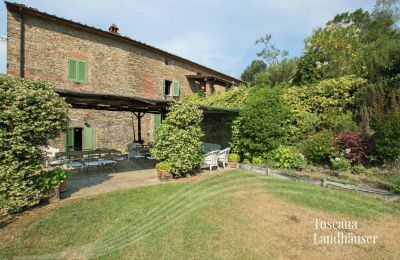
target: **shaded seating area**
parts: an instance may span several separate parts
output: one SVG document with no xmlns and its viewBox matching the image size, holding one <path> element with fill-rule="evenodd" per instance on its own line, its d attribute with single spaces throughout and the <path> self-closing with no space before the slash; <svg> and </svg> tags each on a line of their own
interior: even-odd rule
<svg viewBox="0 0 400 260">
<path fill-rule="evenodd" d="M 87 169 L 93 167 L 111 166 L 114 170 L 118 162 L 124 160 L 125 158 L 120 151 L 113 149 L 97 149 L 90 151 L 79 151 L 61 152 L 57 152 L 53 158 L 49 158 L 48 165 L 54 167 L 58 166 L 63 167 L 76 169 L 79 171 Z"/>
<path fill-rule="evenodd" d="M 221 163 L 224 170 L 227 166 L 230 167 L 228 157 L 229 159 L 229 155 L 230 149 L 229 147 L 222 150 L 220 150 L 220 145 L 218 144 L 204 143 L 204 150 L 205 154 L 203 162 L 203 164 L 208 165 L 211 172 L 214 167 L 217 167 L 218 170 L 220 170 L 219 164 L 220 165 Z"/>
</svg>

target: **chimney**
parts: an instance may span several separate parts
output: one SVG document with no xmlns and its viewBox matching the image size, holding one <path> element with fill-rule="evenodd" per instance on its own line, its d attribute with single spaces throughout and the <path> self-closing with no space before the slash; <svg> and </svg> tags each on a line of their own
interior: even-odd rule
<svg viewBox="0 0 400 260">
<path fill-rule="evenodd" d="M 110 33 L 117 34 L 119 34 L 118 31 L 119 30 L 118 26 L 113 23 L 109 28 L 110 29 L 108 29 Z"/>
</svg>

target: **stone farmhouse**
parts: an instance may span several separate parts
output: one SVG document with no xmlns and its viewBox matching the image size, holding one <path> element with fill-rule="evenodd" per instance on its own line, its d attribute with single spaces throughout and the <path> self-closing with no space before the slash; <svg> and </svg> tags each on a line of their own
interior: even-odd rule
<svg viewBox="0 0 400 260">
<path fill-rule="evenodd" d="M 71 125 L 65 133 L 50 144 L 61 150 L 89 150 L 99 148 L 111 148 L 125 150 L 127 144 L 135 141 L 148 143 L 153 141 L 154 131 L 161 122 L 168 110 L 168 104 L 174 100 L 178 100 L 191 93 L 203 91 L 208 95 L 216 91 L 225 91 L 232 87 L 237 87 L 242 81 L 186 59 L 124 36 L 120 34 L 119 28 L 114 24 L 106 31 L 52 15 L 20 4 L 6 2 L 7 11 L 7 73 L 10 75 L 48 82 L 54 86 L 57 93 L 65 98 L 72 106 L 70 113 Z M 206 133 L 204 141 L 216 143 L 226 146 L 230 138 L 230 123 L 238 111 L 204 107 L 203 129 Z"/>
</svg>

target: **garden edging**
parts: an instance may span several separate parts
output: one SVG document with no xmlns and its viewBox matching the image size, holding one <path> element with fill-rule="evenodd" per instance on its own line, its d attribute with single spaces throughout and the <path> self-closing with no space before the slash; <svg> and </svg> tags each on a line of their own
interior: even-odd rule
<svg viewBox="0 0 400 260">
<path fill-rule="evenodd" d="M 306 182 L 331 188 L 338 188 L 348 190 L 350 190 L 367 193 L 375 195 L 382 197 L 387 200 L 396 201 L 400 201 L 400 195 L 391 192 L 386 190 L 373 188 L 372 187 L 352 185 L 353 184 L 345 184 L 324 179 L 320 181 L 304 177 L 290 175 L 267 168 L 260 167 L 239 163 L 238 164 L 238 169 L 243 169 L 260 174 L 277 177 L 277 178 L 295 180 Z"/>
</svg>

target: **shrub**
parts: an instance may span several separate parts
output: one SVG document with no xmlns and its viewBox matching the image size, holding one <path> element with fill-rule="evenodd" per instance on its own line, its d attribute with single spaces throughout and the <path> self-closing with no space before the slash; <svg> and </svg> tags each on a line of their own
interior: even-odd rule
<svg viewBox="0 0 400 260">
<path fill-rule="evenodd" d="M 178 102 L 170 107 L 170 111 L 167 116 L 166 119 L 156 131 L 154 147 L 151 150 L 152 156 L 164 163 L 168 164 L 171 168 L 171 173 L 175 176 L 183 176 L 187 173 L 193 170 L 200 165 L 203 159 L 203 145 L 201 141 L 203 134 L 200 127 L 200 123 L 202 119 L 202 112 L 197 106 L 187 102 Z"/>
<path fill-rule="evenodd" d="M 46 146 L 49 140 L 58 137 L 67 126 L 69 122 L 68 115 L 69 105 L 54 92 L 52 88 L 43 82 L 32 81 L 9 77 L 0 77 L 0 194 L 0 214 L 8 214 L 36 204 L 45 196 L 45 187 L 47 186 L 40 181 L 44 181 L 47 173 L 44 169 L 45 156 L 39 148 L 39 146 Z"/>
<path fill-rule="evenodd" d="M 375 129 L 375 133 L 372 135 L 372 139 L 373 147 L 378 157 L 383 161 L 387 163 L 392 162 L 399 158 L 400 154 L 400 116 L 394 112 L 390 112 L 390 113 L 384 116 L 385 117 L 382 121 L 378 123 Z"/>
<path fill-rule="evenodd" d="M 289 147 L 285 147 L 281 146 L 267 154 L 266 157 L 273 167 L 279 168 L 294 169 L 300 170 L 304 168 L 306 165 L 306 161 L 304 157 L 301 153 L 297 152 L 293 149 Z"/>
<path fill-rule="evenodd" d="M 330 158 L 331 166 L 331 168 L 334 170 L 344 171 L 350 168 L 352 163 L 352 161 L 348 159 L 343 156 L 338 156 L 340 157 Z"/>
<path fill-rule="evenodd" d="M 71 174 L 71 172 L 66 170 L 60 169 L 52 169 L 54 170 L 47 171 L 41 178 L 40 184 L 41 183 L 42 184 L 42 188 L 47 191 L 48 191 L 57 186 L 67 179 Z"/>
<path fill-rule="evenodd" d="M 351 76 L 343 77 L 323 80 L 318 83 L 300 86 L 296 86 L 288 88 L 284 91 L 284 99 L 289 106 L 292 115 L 292 119 L 290 129 L 291 137 L 291 141 L 295 142 L 300 140 L 309 133 L 310 127 L 310 118 L 315 125 L 316 131 L 326 129 L 339 128 L 344 127 L 339 124 L 351 124 L 348 117 L 338 119 L 334 117 L 339 117 L 350 110 L 354 105 L 354 97 L 353 92 L 365 84 L 365 80 Z"/>
<path fill-rule="evenodd" d="M 351 160 L 355 163 L 360 164 L 364 164 L 366 160 L 367 153 L 370 147 L 369 140 L 367 136 L 355 131 L 341 131 L 334 139 L 334 143 L 336 147 L 340 150 L 345 151 L 345 157 Z"/>
<path fill-rule="evenodd" d="M 230 153 L 229 156 L 229 161 L 235 162 L 239 162 L 240 161 L 240 157 L 239 155 L 234 153 Z"/>
<path fill-rule="evenodd" d="M 156 167 L 158 170 L 163 171 L 171 171 L 171 166 L 164 162 L 161 162 L 157 164 Z"/>
<path fill-rule="evenodd" d="M 256 156 L 260 156 L 286 143 L 288 136 L 288 129 L 287 124 L 289 120 L 290 113 L 282 98 L 281 93 L 278 89 L 262 88 L 258 88 L 254 93 L 247 101 L 240 113 L 239 128 L 239 150 L 244 155 L 249 154 L 253 157 Z"/>
<path fill-rule="evenodd" d="M 257 165 L 258 165 L 262 164 L 263 160 L 263 158 L 259 156 L 256 156 L 252 158 L 252 164 Z"/>
<path fill-rule="evenodd" d="M 320 164 L 324 164 L 329 163 L 329 159 L 334 156 L 335 150 L 333 146 L 333 140 L 332 140 L 334 136 L 333 132 L 329 131 L 321 131 L 311 136 L 306 140 L 304 141 L 303 146 L 303 154 L 305 155 L 306 159 L 314 163 Z"/>
</svg>

